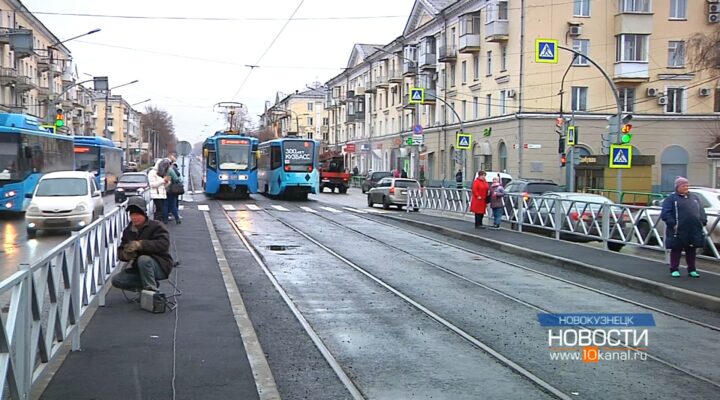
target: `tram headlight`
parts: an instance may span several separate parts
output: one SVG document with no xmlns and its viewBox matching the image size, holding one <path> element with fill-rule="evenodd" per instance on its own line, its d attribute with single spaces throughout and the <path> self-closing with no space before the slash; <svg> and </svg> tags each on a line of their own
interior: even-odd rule
<svg viewBox="0 0 720 400">
<path fill-rule="evenodd" d="M 10 201 L 5 203 L 5 207 L 8 209 L 11 209 L 13 207 L 14 203 Z"/>
<path fill-rule="evenodd" d="M 227 174 L 220 174 L 219 177 L 220 180 L 227 180 L 229 179 L 229 175 Z"/>
<path fill-rule="evenodd" d="M 7 191 L 4 195 L 5 198 L 13 197 L 18 193 L 14 190 Z"/>
<path fill-rule="evenodd" d="M 238 176 L 238 180 L 239 180 L 243 181 L 248 180 L 248 176 L 243 174 L 239 174 Z"/>
</svg>

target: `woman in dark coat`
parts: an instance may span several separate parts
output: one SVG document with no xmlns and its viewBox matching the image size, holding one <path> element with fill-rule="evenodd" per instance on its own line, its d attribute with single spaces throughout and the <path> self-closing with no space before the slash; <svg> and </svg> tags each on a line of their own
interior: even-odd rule
<svg viewBox="0 0 720 400">
<path fill-rule="evenodd" d="M 483 223 L 483 219 L 487 209 L 489 186 L 485 177 L 487 172 L 483 171 L 479 171 L 472 185 L 472 195 L 470 207 L 470 211 L 475 214 L 475 228 L 480 229 L 484 228 Z"/>
<path fill-rule="evenodd" d="M 704 246 L 705 238 L 703 229 L 707 222 L 707 218 L 703 207 L 697 196 L 689 192 L 687 179 L 683 177 L 678 177 L 675 181 L 675 191 L 664 200 L 660 218 L 665 222 L 666 228 L 664 237 L 666 248 L 671 250 L 670 257 L 670 272 L 673 277 L 680 277 L 679 266 L 682 251 L 685 251 L 689 277 L 696 278 L 700 277 L 695 267 L 696 255 L 696 249 Z"/>
</svg>

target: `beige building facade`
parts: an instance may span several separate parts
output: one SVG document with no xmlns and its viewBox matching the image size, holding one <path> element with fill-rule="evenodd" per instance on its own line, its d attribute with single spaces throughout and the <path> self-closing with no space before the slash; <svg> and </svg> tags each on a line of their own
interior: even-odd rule
<svg viewBox="0 0 720 400">
<path fill-rule="evenodd" d="M 506 171 L 516 177 L 547 178 L 564 185 L 569 179 L 568 168 L 561 167 L 556 119 L 560 116 L 572 121 L 579 131 L 579 141 L 572 151 L 580 164 L 573 174 L 580 190 L 595 187 L 614 188 L 615 182 L 582 166 L 607 156 L 608 118 L 618 112 L 613 87 L 592 63 L 564 49 L 557 49 L 558 64 L 536 62 L 536 39 L 557 39 L 559 45 L 586 55 L 607 73 L 618 94 L 623 114 L 632 114 L 633 151 L 635 155 L 654 156 L 648 179 L 648 191 L 670 191 L 676 175 L 687 176 L 693 184 L 711 186 L 720 184 L 716 160 L 707 158 L 720 133 L 717 81 L 714 71 L 695 70 L 688 62 L 687 40 L 694 32 L 712 32 L 716 27 L 707 2 L 686 0 L 582 0 L 559 2 L 544 0 L 506 1 L 499 0 L 453 1 L 417 0 L 400 38 L 386 45 L 355 45 L 345 72 L 327 81 L 328 146 L 345 150 L 348 161 L 363 171 L 405 168 L 413 176 L 421 173 L 433 184 L 451 183 L 458 168 L 469 178 L 478 169 Z M 420 106 L 408 105 L 408 95 L 413 87 L 425 88 L 425 103 Z M 457 151 L 456 132 L 472 134 L 471 150 Z M 417 124 L 422 128 L 422 146 L 407 145 Z M 352 142 L 356 150 L 347 151 Z"/>
<path fill-rule="evenodd" d="M 266 132 L 268 138 L 276 138 L 294 135 L 305 138 L 322 140 L 328 129 L 322 130 L 323 126 L 328 126 L 324 122 L 325 115 L 324 104 L 325 90 L 319 87 L 303 91 L 299 91 L 283 97 L 277 96 L 274 104 L 267 103 L 261 119 L 261 130 Z"/>
</svg>

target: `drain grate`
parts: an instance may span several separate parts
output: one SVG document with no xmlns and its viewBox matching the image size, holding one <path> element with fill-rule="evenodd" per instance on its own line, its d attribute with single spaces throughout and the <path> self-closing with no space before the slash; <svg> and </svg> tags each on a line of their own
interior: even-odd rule
<svg viewBox="0 0 720 400">
<path fill-rule="evenodd" d="M 269 245 L 265 248 L 271 251 L 283 251 L 293 249 L 298 247 L 300 246 L 294 245 Z"/>
</svg>

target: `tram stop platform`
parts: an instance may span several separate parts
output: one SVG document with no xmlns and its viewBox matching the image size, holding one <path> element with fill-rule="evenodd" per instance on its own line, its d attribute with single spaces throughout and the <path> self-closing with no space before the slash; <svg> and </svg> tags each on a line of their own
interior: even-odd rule
<svg viewBox="0 0 720 400">
<path fill-rule="evenodd" d="M 140 308 L 138 303 L 129 302 L 118 288 L 111 288 L 107 294 L 105 307 L 98 307 L 81 336 L 81 351 L 69 352 L 57 371 L 49 373 L 45 381 L 35 385 L 33 397 L 50 400 L 85 399 L 123 400 L 130 399 L 166 399 L 179 398 L 189 399 L 226 398 L 257 399 L 258 395 L 253 375 L 220 269 L 203 212 L 185 209 L 182 224 L 176 225 L 172 220 L 168 226 L 171 235 L 173 256 L 182 263 L 172 271 L 170 279 L 176 282 L 183 295 L 177 297 L 177 309 L 160 314 L 154 314 Z M 161 291 L 170 296 L 174 291 L 167 281 L 161 281 Z M 127 297 L 136 297 L 135 293 L 128 293 Z"/>
<path fill-rule="evenodd" d="M 405 222 L 413 226 L 428 230 L 459 239 L 479 240 L 483 244 L 506 252 L 523 256 L 612 281 L 637 289 L 656 294 L 712 311 L 720 311 L 720 270 L 714 268 L 704 271 L 702 266 L 698 266 L 701 278 L 688 278 L 683 254 L 680 270 L 683 275 L 679 278 L 670 277 L 669 266 L 664 262 L 626 253 L 625 249 L 620 252 L 606 251 L 601 248 L 508 229 L 475 229 L 471 214 L 467 216 L 442 214 L 436 211 L 422 211 L 418 212 L 383 214 L 383 217 Z M 510 225 L 504 222 L 505 228 Z M 485 224 L 489 223 L 486 217 Z"/>
</svg>

